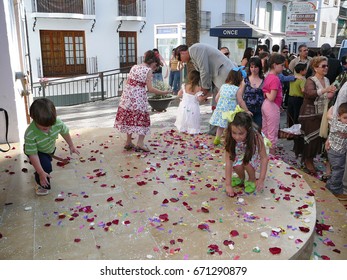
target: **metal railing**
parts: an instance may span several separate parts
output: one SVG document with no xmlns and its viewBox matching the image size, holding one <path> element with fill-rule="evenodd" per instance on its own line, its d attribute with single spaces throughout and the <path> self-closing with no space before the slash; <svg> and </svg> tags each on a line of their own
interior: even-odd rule
<svg viewBox="0 0 347 280">
<path fill-rule="evenodd" d="M 118 3 L 118 16 L 131 16 L 146 17 L 146 0 L 126 1 L 128 0 L 119 0 Z"/>
<path fill-rule="evenodd" d="M 42 97 L 46 97 L 53 101 L 56 106 L 60 106 L 75 105 L 99 100 L 103 100 L 114 97 L 118 97 L 122 94 L 130 68 L 130 67 L 126 68 L 123 68 L 101 72 L 94 74 L 58 79 L 52 79 L 42 78 L 39 82 L 32 84 L 32 93 L 34 99 Z"/>
<path fill-rule="evenodd" d="M 32 0 L 32 12 L 34 13 L 38 12 L 39 13 L 68 13 L 88 15 L 95 15 L 95 0 Z"/>
</svg>

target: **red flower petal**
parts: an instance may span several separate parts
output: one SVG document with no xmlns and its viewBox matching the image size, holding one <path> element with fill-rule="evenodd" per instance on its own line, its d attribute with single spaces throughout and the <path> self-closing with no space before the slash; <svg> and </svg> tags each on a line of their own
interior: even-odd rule
<svg viewBox="0 0 347 280">
<path fill-rule="evenodd" d="M 162 203 L 162 204 L 166 204 L 170 202 L 169 201 L 168 199 L 164 199 Z"/>
<path fill-rule="evenodd" d="M 170 201 L 175 203 L 176 202 L 180 201 L 179 200 L 178 198 L 170 198 Z"/>
<path fill-rule="evenodd" d="M 275 247 L 271 247 L 273 248 L 269 248 L 269 250 L 273 255 L 278 254 L 282 253 L 281 252 L 281 248 Z"/>
<path fill-rule="evenodd" d="M 64 201 L 64 198 L 57 198 L 56 197 L 55 202 L 60 202 Z"/>
<path fill-rule="evenodd" d="M 123 206 L 122 201 L 123 200 L 120 200 L 115 203 L 118 205 Z"/>
<path fill-rule="evenodd" d="M 109 197 L 108 199 L 107 197 L 107 202 L 110 202 L 114 200 L 113 197 Z"/>
<path fill-rule="evenodd" d="M 199 227 L 198 228 L 201 230 L 209 230 L 209 226 L 206 224 L 201 224 L 197 226 Z"/>
<path fill-rule="evenodd" d="M 158 193 L 158 191 L 153 191 L 153 195 L 157 195 Z"/>
<path fill-rule="evenodd" d="M 239 235 L 238 231 L 237 230 L 233 230 L 229 233 L 232 234 L 230 235 L 234 237 Z"/>
<path fill-rule="evenodd" d="M 299 227 L 300 231 L 305 232 L 306 232 L 306 233 L 310 231 L 310 229 L 306 227 Z"/>
<path fill-rule="evenodd" d="M 326 256 L 327 255 L 323 255 L 320 257 L 324 260 L 330 260 L 330 257 Z"/>
<path fill-rule="evenodd" d="M 201 211 L 205 213 L 209 213 L 209 209 L 205 208 L 206 207 L 201 207 Z"/>
<path fill-rule="evenodd" d="M 77 243 L 81 241 L 81 239 L 79 238 L 75 238 L 74 241 L 75 242 Z"/>
<path fill-rule="evenodd" d="M 160 216 L 159 214 L 159 219 L 164 222 L 165 222 L 169 221 L 168 214 L 161 214 Z"/>
<path fill-rule="evenodd" d="M 226 246 L 230 245 L 230 244 L 234 245 L 235 243 L 231 240 L 224 240 L 223 244 Z"/>
</svg>

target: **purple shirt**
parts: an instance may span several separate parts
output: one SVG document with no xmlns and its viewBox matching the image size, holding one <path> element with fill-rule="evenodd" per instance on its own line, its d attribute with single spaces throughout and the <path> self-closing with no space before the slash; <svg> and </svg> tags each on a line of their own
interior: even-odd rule
<svg viewBox="0 0 347 280">
<path fill-rule="evenodd" d="M 277 94 L 275 98 L 274 102 L 277 106 L 281 107 L 283 99 L 282 92 L 282 85 L 280 80 L 278 76 L 274 74 L 270 73 L 266 76 L 266 77 L 264 81 L 263 88 L 263 90 L 265 98 L 267 98 L 267 94 L 271 92 L 271 90 L 277 90 Z"/>
</svg>

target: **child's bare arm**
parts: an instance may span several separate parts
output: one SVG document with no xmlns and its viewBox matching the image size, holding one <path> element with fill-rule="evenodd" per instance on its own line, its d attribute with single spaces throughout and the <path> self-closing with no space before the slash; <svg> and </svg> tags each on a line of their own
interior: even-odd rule
<svg viewBox="0 0 347 280">
<path fill-rule="evenodd" d="M 333 117 L 333 114 L 334 106 L 331 106 L 327 112 L 327 117 L 328 121 L 331 121 Z"/>
<path fill-rule="evenodd" d="M 179 98 L 183 96 L 183 91 L 181 88 L 178 92 L 177 96 L 179 97 Z"/>
<path fill-rule="evenodd" d="M 69 133 L 66 134 L 62 135 L 62 136 L 68 144 L 69 146 L 70 152 L 71 154 L 74 153 L 78 155 L 81 153 L 76 149 L 74 145 L 71 137 Z"/>
<path fill-rule="evenodd" d="M 227 152 L 225 152 L 225 160 L 226 164 L 225 169 L 225 182 L 226 192 L 228 196 L 234 196 L 234 193 L 232 187 L 232 179 L 233 167 L 233 163 L 230 159 L 230 154 Z"/>
</svg>

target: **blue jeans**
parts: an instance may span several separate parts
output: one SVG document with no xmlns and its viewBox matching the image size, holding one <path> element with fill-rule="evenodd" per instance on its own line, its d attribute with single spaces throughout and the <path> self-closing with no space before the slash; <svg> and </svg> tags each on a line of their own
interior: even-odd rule
<svg viewBox="0 0 347 280">
<path fill-rule="evenodd" d="M 328 180 L 326 184 L 326 187 L 334 194 L 343 194 L 343 178 L 345 169 L 346 159 L 346 154 L 341 153 L 343 154 L 337 152 L 332 149 L 327 150 L 329 162 L 331 165 L 331 176 Z"/>
<path fill-rule="evenodd" d="M 44 171 L 48 174 L 50 174 L 52 171 L 52 156 L 49 154 L 38 152 L 38 156 L 40 161 L 40 163 Z M 40 179 L 39 175 L 35 170 L 35 172 L 34 174 L 36 183 L 41 186 L 40 183 Z M 43 188 L 50 189 L 50 185 Z M 47 178 L 47 179 L 50 184 L 50 178 Z"/>
<path fill-rule="evenodd" d="M 180 71 L 171 71 L 170 74 L 169 79 L 169 83 L 170 87 L 172 87 L 174 93 L 177 94 L 178 90 L 179 92 L 180 80 Z"/>
</svg>

